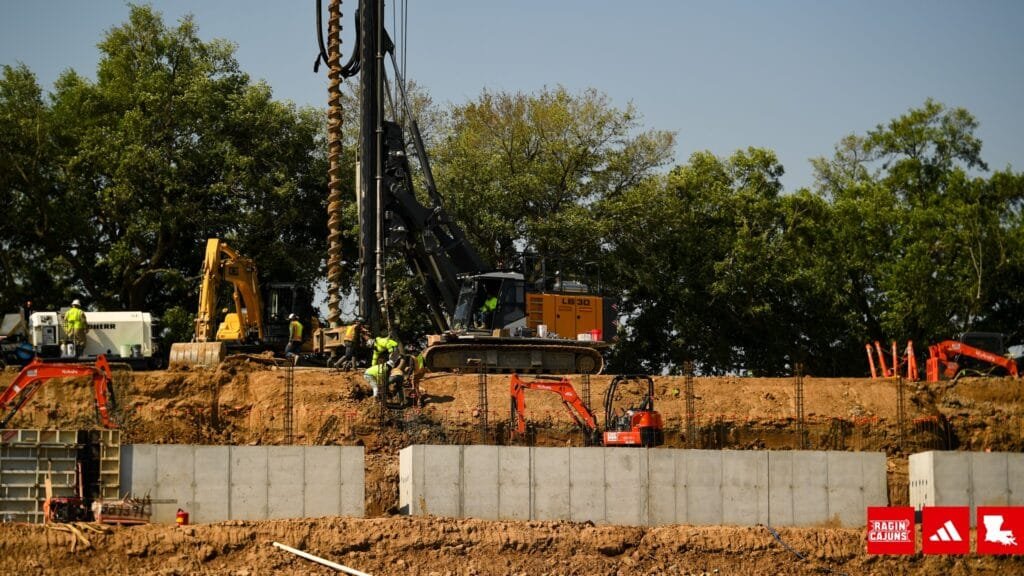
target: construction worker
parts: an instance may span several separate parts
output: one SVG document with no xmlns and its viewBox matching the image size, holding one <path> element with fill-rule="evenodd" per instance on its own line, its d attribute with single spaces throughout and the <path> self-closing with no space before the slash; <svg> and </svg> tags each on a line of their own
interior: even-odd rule
<svg viewBox="0 0 1024 576">
<path fill-rule="evenodd" d="M 293 362 L 297 363 L 299 356 L 300 349 L 301 351 L 303 327 L 296 314 L 293 313 L 288 316 L 289 322 L 289 330 L 288 343 L 285 350 L 285 354 L 286 358 L 293 358 Z"/>
<path fill-rule="evenodd" d="M 86 315 L 81 308 L 80 300 L 74 299 L 71 304 L 71 308 L 65 313 L 64 318 L 65 333 L 74 346 L 74 358 L 80 356 L 84 350 L 86 337 L 88 330 Z"/>
<path fill-rule="evenodd" d="M 372 365 L 378 364 L 378 361 L 383 362 L 387 361 L 397 348 L 400 352 L 400 343 L 393 338 L 393 332 L 389 332 L 387 335 L 378 337 L 373 340 L 373 346 Z"/>
<path fill-rule="evenodd" d="M 497 307 L 498 301 L 497 296 L 490 293 L 478 310 L 478 326 L 486 328 L 489 327 L 490 322 Z"/>
<path fill-rule="evenodd" d="M 355 323 L 346 326 L 343 336 L 343 343 L 345 347 L 344 355 L 337 365 L 342 368 L 348 369 L 352 369 L 356 368 L 358 363 L 356 357 L 357 351 L 368 338 L 369 334 L 362 322 L 362 318 L 357 317 Z"/>
</svg>

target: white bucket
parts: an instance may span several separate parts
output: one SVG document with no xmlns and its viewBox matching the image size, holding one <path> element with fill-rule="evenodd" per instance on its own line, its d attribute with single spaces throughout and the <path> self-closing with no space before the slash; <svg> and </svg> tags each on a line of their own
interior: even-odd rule
<svg viewBox="0 0 1024 576">
<path fill-rule="evenodd" d="M 119 354 L 121 358 L 128 358 L 130 355 L 131 347 L 127 344 L 121 344 L 119 348 Z"/>
<path fill-rule="evenodd" d="M 544 324 L 539 324 L 537 327 L 537 336 L 541 338 L 545 338 L 547 335 L 547 326 Z"/>
<path fill-rule="evenodd" d="M 577 340 L 580 341 L 591 341 L 592 339 L 590 334 L 589 332 L 587 333 L 581 333 L 577 334 Z"/>
</svg>

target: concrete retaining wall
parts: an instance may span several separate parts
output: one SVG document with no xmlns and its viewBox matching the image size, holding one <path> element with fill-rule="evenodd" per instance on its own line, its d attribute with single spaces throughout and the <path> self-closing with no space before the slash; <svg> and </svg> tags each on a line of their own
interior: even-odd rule
<svg viewBox="0 0 1024 576">
<path fill-rule="evenodd" d="M 339 515 L 364 516 L 364 449 L 360 447 L 314 446 L 228 446 L 150 445 L 122 445 L 121 464 L 121 489 L 140 497 L 148 493 L 154 501 L 153 522 L 173 522 L 178 508 L 188 511 L 192 522 L 205 523 L 232 519 L 253 520 Z"/>
<path fill-rule="evenodd" d="M 977 506 L 1024 506 L 1024 454 L 1003 452 L 955 452 L 933 451 L 915 454 L 909 456 L 910 504 L 918 510 L 925 506 L 970 506 L 971 526 L 975 525 Z"/>
<path fill-rule="evenodd" d="M 414 445 L 400 451 L 400 505 L 403 513 L 489 519 L 565 520 L 628 525 L 692 524 L 697 525 L 812 525 L 835 520 L 845 526 L 863 526 L 867 507 L 887 505 L 886 462 L 884 453 L 787 451 L 729 451 L 614 448 L 569 448 Z"/>
</svg>

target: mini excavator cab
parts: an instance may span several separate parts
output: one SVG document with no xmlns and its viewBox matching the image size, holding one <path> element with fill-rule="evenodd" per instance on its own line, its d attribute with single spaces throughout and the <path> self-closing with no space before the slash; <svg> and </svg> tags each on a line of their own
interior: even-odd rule
<svg viewBox="0 0 1024 576">
<path fill-rule="evenodd" d="M 649 447 L 658 446 L 664 443 L 663 418 L 654 408 L 653 402 L 654 388 L 653 380 L 649 375 L 617 375 L 609 385 L 605 397 L 605 429 L 602 442 L 606 446 L 638 446 Z M 639 404 L 630 405 L 627 410 L 621 407 L 616 411 L 616 394 L 621 386 L 630 385 L 646 385 L 646 390 Z"/>
</svg>

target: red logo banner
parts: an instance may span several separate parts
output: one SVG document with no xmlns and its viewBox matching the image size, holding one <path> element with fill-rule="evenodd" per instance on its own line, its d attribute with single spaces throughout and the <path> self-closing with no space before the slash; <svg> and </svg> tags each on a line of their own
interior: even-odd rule
<svg viewBox="0 0 1024 576">
<path fill-rule="evenodd" d="M 910 507 L 867 507 L 867 553 L 872 554 L 915 554 L 915 530 L 914 509 Z"/>
<path fill-rule="evenodd" d="M 969 507 L 924 507 L 922 511 L 922 553 L 927 554 L 968 554 L 970 550 L 970 514 Z"/>
</svg>

